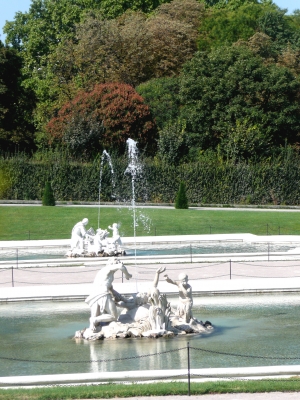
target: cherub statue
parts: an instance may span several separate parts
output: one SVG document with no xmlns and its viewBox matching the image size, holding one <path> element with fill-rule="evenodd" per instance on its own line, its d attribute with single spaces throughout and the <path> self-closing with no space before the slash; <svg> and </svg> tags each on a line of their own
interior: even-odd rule
<svg viewBox="0 0 300 400">
<path fill-rule="evenodd" d="M 192 318 L 193 320 L 192 309 L 193 303 L 192 292 L 192 288 L 188 282 L 188 277 L 184 272 L 178 275 L 178 280 L 174 281 L 168 277 L 168 275 L 163 276 L 167 282 L 177 286 L 179 291 L 179 302 L 177 310 L 177 316 L 183 319 L 188 324 Z"/>
<path fill-rule="evenodd" d="M 117 223 L 113 223 L 112 226 L 108 226 L 108 229 L 112 230 L 112 239 L 111 237 L 110 241 L 115 244 L 116 247 L 120 246 L 122 244 L 119 232 L 119 225 Z"/>
</svg>

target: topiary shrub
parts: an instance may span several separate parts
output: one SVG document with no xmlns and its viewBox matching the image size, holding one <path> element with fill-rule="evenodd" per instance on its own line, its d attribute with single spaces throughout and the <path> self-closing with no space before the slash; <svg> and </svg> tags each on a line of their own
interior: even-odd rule
<svg viewBox="0 0 300 400">
<path fill-rule="evenodd" d="M 175 208 L 178 209 L 188 209 L 188 200 L 186 194 L 186 190 L 184 182 L 181 182 L 180 185 L 179 189 L 176 196 L 175 204 Z"/>
<path fill-rule="evenodd" d="M 44 192 L 42 198 L 42 205 L 45 206 L 55 206 L 55 201 L 53 191 L 51 186 L 51 182 L 47 181 L 45 187 Z"/>
</svg>

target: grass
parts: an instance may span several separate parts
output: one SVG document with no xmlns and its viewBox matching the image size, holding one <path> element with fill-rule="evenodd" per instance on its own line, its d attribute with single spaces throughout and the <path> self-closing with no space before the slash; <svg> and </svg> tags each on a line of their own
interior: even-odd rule
<svg viewBox="0 0 300 400">
<path fill-rule="evenodd" d="M 172 382 L 170 383 L 136 384 L 128 385 L 116 384 L 79 386 L 25 389 L 16 389 L 0 390 L 0 400 L 55 400 L 112 398 L 119 397 L 124 398 L 128 397 L 153 396 L 165 396 L 188 395 L 188 389 L 187 383 Z M 291 379 L 246 381 L 248 380 L 235 381 L 222 381 L 198 383 L 191 383 L 190 395 L 216 394 L 227 393 L 248 393 L 271 392 L 277 391 L 284 392 L 300 391 L 300 380 L 296 378 Z"/>
<path fill-rule="evenodd" d="M 137 220 L 136 235 L 141 236 L 154 235 L 152 236 L 172 235 L 203 234 L 250 233 L 258 235 L 296 235 L 300 234 L 300 212 L 257 211 L 217 210 L 199 210 L 191 209 L 185 210 L 175 209 L 170 207 L 170 209 L 136 209 Z M 80 207 L 3 206 L 0 210 L 0 240 L 55 239 L 65 239 L 70 238 L 70 234 L 74 224 L 85 217 L 89 219 L 88 227 L 98 228 L 98 208 Z M 116 221 L 121 224 L 120 230 L 121 236 L 134 236 L 132 210 L 125 208 L 100 208 L 100 228 L 106 228 Z"/>
</svg>

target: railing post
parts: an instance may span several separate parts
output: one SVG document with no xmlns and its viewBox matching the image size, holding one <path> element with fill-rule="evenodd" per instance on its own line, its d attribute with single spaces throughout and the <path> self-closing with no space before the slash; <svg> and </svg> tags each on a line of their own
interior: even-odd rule
<svg viewBox="0 0 300 400">
<path fill-rule="evenodd" d="M 13 271 L 14 269 L 12 265 L 12 287 L 14 287 L 14 275 Z"/>
<path fill-rule="evenodd" d="M 190 353 L 189 342 L 187 342 L 187 350 L 188 366 L 188 396 L 190 396 Z"/>
<path fill-rule="evenodd" d="M 190 256 L 191 264 L 193 262 L 192 259 L 192 246 L 190 243 Z"/>
<path fill-rule="evenodd" d="M 268 262 L 270 259 L 270 244 L 268 241 Z"/>
</svg>

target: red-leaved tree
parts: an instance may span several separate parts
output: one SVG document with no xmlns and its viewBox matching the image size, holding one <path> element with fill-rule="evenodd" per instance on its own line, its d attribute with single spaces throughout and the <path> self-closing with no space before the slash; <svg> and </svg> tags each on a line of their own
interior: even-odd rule
<svg viewBox="0 0 300 400">
<path fill-rule="evenodd" d="M 110 83 L 108 84 L 98 84 L 89 92 L 81 92 L 71 101 L 67 103 L 59 110 L 58 115 L 50 120 L 46 127 L 49 137 L 49 144 L 59 146 L 67 147 L 75 154 L 85 154 L 92 155 L 104 149 L 110 150 L 113 149 L 121 153 L 125 152 L 127 138 L 131 138 L 137 141 L 140 149 L 145 149 L 149 155 L 155 151 L 157 132 L 156 125 L 153 120 L 148 106 L 144 104 L 143 98 L 130 85 L 119 83 Z"/>
</svg>

